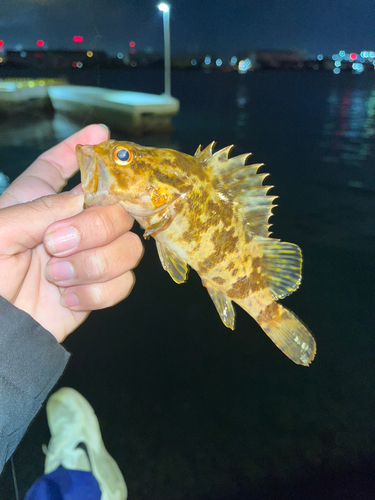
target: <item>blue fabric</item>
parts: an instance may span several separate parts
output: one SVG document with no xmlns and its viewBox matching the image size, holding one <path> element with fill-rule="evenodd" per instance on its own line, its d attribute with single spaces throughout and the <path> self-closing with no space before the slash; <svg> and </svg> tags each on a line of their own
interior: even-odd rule
<svg viewBox="0 0 375 500">
<path fill-rule="evenodd" d="M 25 496 L 25 500 L 101 500 L 101 492 L 97 481 L 91 472 L 72 470 L 68 470 L 60 466 L 59 468 L 52 472 L 37 479 Z"/>
</svg>

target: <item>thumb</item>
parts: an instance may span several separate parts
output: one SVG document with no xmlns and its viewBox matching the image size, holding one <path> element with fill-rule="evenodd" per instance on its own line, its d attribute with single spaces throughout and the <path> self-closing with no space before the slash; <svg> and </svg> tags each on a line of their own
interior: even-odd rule
<svg viewBox="0 0 375 500">
<path fill-rule="evenodd" d="M 42 242 L 45 230 L 54 222 L 73 216 L 79 213 L 83 210 L 83 195 L 75 195 L 69 192 L 63 192 L 63 193 L 42 197 L 26 203 L 11 206 L 0 210 L 0 225 L 1 229 L 0 238 L 0 255 L 13 255 L 34 248 Z"/>
</svg>

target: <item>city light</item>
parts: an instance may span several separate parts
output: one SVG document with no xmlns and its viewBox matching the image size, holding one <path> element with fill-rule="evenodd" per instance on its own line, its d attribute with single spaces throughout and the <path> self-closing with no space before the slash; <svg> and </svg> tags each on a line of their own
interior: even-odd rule
<svg viewBox="0 0 375 500">
<path fill-rule="evenodd" d="M 163 12 L 169 12 L 169 5 L 165 3 L 161 3 L 158 5 L 158 9 Z"/>
<path fill-rule="evenodd" d="M 356 73 L 362 73 L 364 69 L 364 67 L 362 63 L 353 63 L 352 66 L 353 71 Z"/>
<path fill-rule="evenodd" d="M 293 60 L 286 59 L 282 52 L 270 55 L 277 61 L 276 67 L 281 69 L 294 67 L 300 69 L 324 70 L 338 74 L 353 73 L 357 74 L 375 70 L 375 50 L 370 50 L 366 47 L 353 53 L 349 50 L 357 47 L 349 47 L 330 54 L 317 53 L 313 58 L 304 57 L 299 53 L 292 54 Z M 215 67 L 220 71 L 237 70 L 241 73 L 245 73 L 250 70 L 256 70 L 269 67 L 273 67 L 260 51 L 254 50 L 248 52 L 249 58 L 241 60 L 235 56 L 224 58 L 217 57 L 207 54 L 202 59 L 197 53 L 192 55 L 185 61 L 175 63 L 193 67 L 207 69 Z M 36 49 L 26 52 L 23 46 L 15 41 L 5 59 L 4 52 L 8 49 L 8 40 L 0 40 L 0 53 L 2 65 L 13 62 L 13 57 L 33 59 L 40 58 L 39 64 L 46 64 L 47 61 L 42 62 L 49 47 L 50 41 L 39 39 L 34 42 L 40 50 Z M 164 2 L 157 5 L 163 16 L 164 38 L 165 83 L 165 93 L 170 94 L 170 47 L 169 18 L 171 6 Z M 137 64 L 132 56 L 138 52 L 138 42 L 128 39 L 128 50 L 122 45 L 118 46 L 117 59 L 123 60 L 124 65 L 135 67 Z M 74 67 L 79 68 L 89 62 L 86 58 L 93 58 L 94 52 L 85 48 L 82 52 L 83 62 L 74 60 Z M 146 63 L 152 64 L 153 58 L 148 56 L 153 52 L 150 47 L 140 49 L 140 54 Z M 65 37 L 65 41 L 69 44 L 72 40 L 76 43 L 83 43 L 83 36 L 73 36 L 68 32 Z M 12 51 L 17 52 L 17 56 L 9 55 Z M 73 60 L 68 60 L 70 66 Z M 269 53 L 273 52 L 270 48 Z"/>
<path fill-rule="evenodd" d="M 239 61 L 238 66 L 238 72 L 241 74 L 245 74 L 250 69 L 252 65 L 250 60 L 248 59 L 243 60 Z"/>
</svg>

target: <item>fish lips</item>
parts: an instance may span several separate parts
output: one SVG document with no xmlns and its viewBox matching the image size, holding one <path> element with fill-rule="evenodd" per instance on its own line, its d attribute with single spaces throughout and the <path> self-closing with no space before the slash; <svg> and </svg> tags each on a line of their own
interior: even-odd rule
<svg viewBox="0 0 375 500">
<path fill-rule="evenodd" d="M 96 205 L 113 204 L 119 200 L 112 200 L 108 193 L 109 181 L 109 176 L 108 169 L 95 152 L 94 146 L 86 145 L 76 145 L 76 155 L 81 174 L 82 189 L 84 193 L 84 208 Z"/>
</svg>

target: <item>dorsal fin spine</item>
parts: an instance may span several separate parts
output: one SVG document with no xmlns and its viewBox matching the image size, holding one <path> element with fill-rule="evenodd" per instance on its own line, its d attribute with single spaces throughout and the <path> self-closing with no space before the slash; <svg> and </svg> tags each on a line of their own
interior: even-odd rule
<svg viewBox="0 0 375 500">
<path fill-rule="evenodd" d="M 246 162 L 251 153 L 247 153 L 229 158 L 229 155 L 233 148 L 233 145 L 225 147 L 213 154 L 214 141 L 202 150 L 201 146 L 198 147 L 195 156 L 206 168 L 211 170 L 213 178 L 218 181 L 218 185 L 229 197 L 234 205 L 236 205 L 246 223 L 248 234 L 269 237 L 269 225 L 268 221 L 272 214 L 272 209 L 276 206 L 273 202 L 278 196 L 268 195 L 269 190 L 274 186 L 264 186 L 263 181 L 270 174 L 257 172 L 265 164 L 261 163 L 247 165 Z"/>
</svg>

